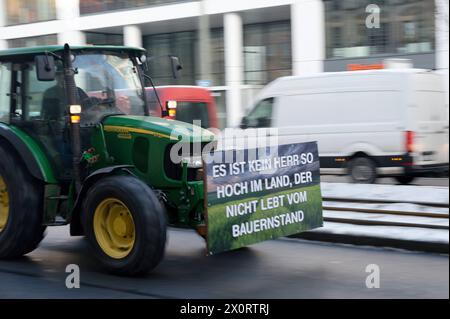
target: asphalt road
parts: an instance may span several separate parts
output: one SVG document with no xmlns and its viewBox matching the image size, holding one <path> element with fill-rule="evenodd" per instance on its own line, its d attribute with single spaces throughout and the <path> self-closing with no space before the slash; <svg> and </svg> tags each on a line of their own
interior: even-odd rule
<svg viewBox="0 0 450 319">
<path fill-rule="evenodd" d="M 265 242 L 235 251 L 208 257 L 204 253 L 204 241 L 190 230 L 171 230 L 165 260 L 146 278 L 124 278 L 111 276 L 103 273 L 96 262 L 90 257 L 87 243 L 82 237 L 72 238 L 68 236 L 68 227 L 51 228 L 46 238 L 37 250 L 17 261 L 0 261 L 0 298 L 227 298 L 449 298 L 449 255 L 410 252 L 382 248 L 360 247 L 304 241 L 295 239 L 283 239 Z M 68 290 L 65 285 L 66 276 L 65 269 L 68 264 L 78 264 L 81 271 L 81 288 Z M 366 284 L 366 266 L 374 263 L 380 268 L 380 288 L 367 289 Z"/>
<path fill-rule="evenodd" d="M 429 186 L 444 186 L 449 187 L 449 177 L 443 178 L 423 177 L 425 178 L 418 178 L 413 181 L 410 185 Z M 326 175 L 321 175 L 321 181 L 326 182 L 332 182 L 347 183 L 351 182 L 349 176 Z M 394 185 L 399 184 L 394 178 L 390 178 L 384 177 L 386 178 L 378 178 L 376 182 L 378 184 L 387 184 Z"/>
</svg>

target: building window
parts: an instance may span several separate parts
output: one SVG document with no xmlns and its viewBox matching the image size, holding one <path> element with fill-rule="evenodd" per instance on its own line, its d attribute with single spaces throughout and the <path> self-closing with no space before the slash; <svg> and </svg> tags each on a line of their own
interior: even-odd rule
<svg viewBox="0 0 450 319">
<path fill-rule="evenodd" d="M 197 31 L 188 31 L 166 34 L 151 35 L 143 37 L 143 43 L 149 54 L 149 73 L 158 85 L 165 85 L 182 84 L 195 85 L 200 76 L 198 56 L 198 36 Z M 211 47 L 211 67 L 210 71 L 212 86 L 219 86 L 224 85 L 224 52 L 223 29 L 212 29 L 210 34 Z M 183 68 L 180 72 L 178 79 L 173 79 L 170 62 L 167 55 L 175 55 L 179 58 Z"/>
<path fill-rule="evenodd" d="M 244 52 L 245 80 L 246 84 L 252 84 L 263 85 L 279 77 L 284 76 L 291 75 L 292 71 L 291 34 L 290 21 L 283 21 L 281 22 L 275 22 L 260 24 L 244 25 Z"/>
<path fill-rule="evenodd" d="M 32 37 L 20 38 L 8 40 L 8 47 L 10 48 L 27 47 L 35 46 L 48 45 L 56 45 L 57 43 L 57 35 L 55 34 L 50 34 L 52 35 L 48 35 Z"/>
<path fill-rule="evenodd" d="M 366 32 L 366 37 L 368 41 L 368 47 L 370 48 L 369 53 L 371 55 L 378 54 L 382 54 L 388 52 L 388 47 L 389 28 L 391 26 L 387 23 L 381 23 L 379 28 L 374 28 L 370 29 L 364 28 Z"/>
<path fill-rule="evenodd" d="M 195 59 L 196 35 L 194 31 L 186 31 L 188 32 L 183 32 L 145 36 L 143 40 L 144 46 L 147 50 L 149 55 L 149 73 L 157 85 L 178 84 L 195 84 Z M 170 61 L 168 57 L 170 55 L 175 55 L 179 58 L 183 68 L 178 79 L 173 79 L 172 74 Z"/>
<path fill-rule="evenodd" d="M 86 39 L 86 43 L 92 45 L 115 45 L 119 46 L 123 45 L 123 35 L 121 34 L 97 33 L 99 32 L 85 32 Z"/>
<path fill-rule="evenodd" d="M 327 58 L 344 58 L 365 57 L 380 54 L 397 54 L 424 53 L 433 52 L 435 45 L 435 33 L 434 29 L 435 13 L 435 5 L 434 0 L 411 0 L 407 1 L 387 0 L 325 0 L 326 46 Z M 368 4 L 377 4 L 380 8 L 380 28 L 367 28 L 365 21 L 368 15 L 365 10 Z"/>
<path fill-rule="evenodd" d="M 216 29 L 212 29 L 210 33 L 211 41 L 210 45 L 211 49 L 211 68 L 212 86 L 220 86 L 225 85 L 225 77 L 224 46 L 224 33 L 223 28 L 218 28 Z"/>
<path fill-rule="evenodd" d="M 132 0 L 80 0 L 80 14 L 91 14 L 117 10 L 132 9 L 142 7 L 159 5 L 163 5 L 171 3 L 191 1 L 189 0 Z"/>
<path fill-rule="evenodd" d="M 11 25 L 23 24 L 37 22 L 52 20 L 56 19 L 56 13 L 55 0 L 5 0 L 6 8 L 6 25 L 10 26 Z"/>
</svg>

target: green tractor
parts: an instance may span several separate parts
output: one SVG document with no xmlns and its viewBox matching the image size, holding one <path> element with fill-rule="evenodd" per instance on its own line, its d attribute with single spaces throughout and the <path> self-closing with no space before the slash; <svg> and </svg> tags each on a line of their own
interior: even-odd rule
<svg viewBox="0 0 450 319">
<path fill-rule="evenodd" d="M 0 50 L 0 259 L 6 259 L 18 257 L 33 251 L 43 238 L 47 226 L 69 225 L 72 236 L 86 236 L 92 246 L 95 255 L 108 271 L 121 275 L 139 275 L 147 273 L 159 263 L 164 255 L 167 225 L 191 227 L 205 235 L 203 164 L 193 152 L 186 153 L 179 150 L 202 148 L 214 141 L 213 133 L 189 124 L 150 116 L 144 93 L 145 50 L 139 48 L 104 46 L 89 46 L 71 47 L 66 46 L 53 46 Z M 171 160 L 174 153 L 180 158 L 179 162 Z"/>
</svg>

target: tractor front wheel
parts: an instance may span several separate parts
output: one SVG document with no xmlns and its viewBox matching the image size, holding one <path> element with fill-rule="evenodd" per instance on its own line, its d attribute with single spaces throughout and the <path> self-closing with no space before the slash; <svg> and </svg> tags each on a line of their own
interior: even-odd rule
<svg viewBox="0 0 450 319">
<path fill-rule="evenodd" d="M 31 176 L 20 159 L 11 148 L 4 145 L 0 145 L 0 258 L 7 259 L 19 257 L 33 251 L 44 237 L 45 228 L 42 224 L 43 208 L 43 186 Z"/>
<path fill-rule="evenodd" d="M 164 254 L 166 239 L 166 217 L 165 212 L 154 192 L 143 182 L 132 176 L 110 176 L 102 179 L 92 186 L 88 192 L 83 207 L 83 220 L 85 233 L 93 248 L 94 253 L 106 270 L 119 275 L 133 276 L 145 274 L 158 265 Z"/>
</svg>

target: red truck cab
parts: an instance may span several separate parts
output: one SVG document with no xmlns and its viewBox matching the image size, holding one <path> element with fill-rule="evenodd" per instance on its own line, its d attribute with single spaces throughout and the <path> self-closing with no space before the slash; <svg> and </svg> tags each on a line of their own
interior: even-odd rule
<svg viewBox="0 0 450 319">
<path fill-rule="evenodd" d="M 166 118 L 192 123 L 196 120 L 201 121 L 201 126 L 204 128 L 218 128 L 219 125 L 217 115 L 216 103 L 209 90 L 202 87 L 194 86 L 158 86 L 156 89 L 162 105 L 167 111 L 169 115 Z M 153 88 L 149 87 L 146 90 L 147 99 L 150 109 L 150 114 L 153 116 L 161 117 L 162 113 Z"/>
</svg>

